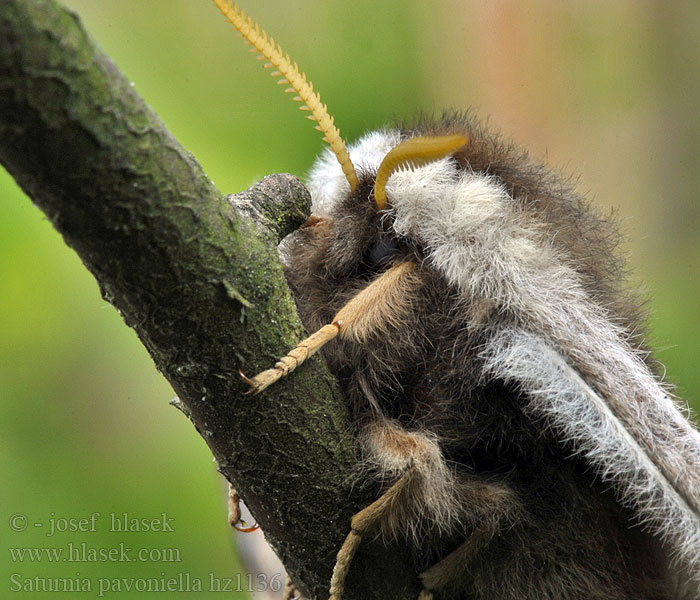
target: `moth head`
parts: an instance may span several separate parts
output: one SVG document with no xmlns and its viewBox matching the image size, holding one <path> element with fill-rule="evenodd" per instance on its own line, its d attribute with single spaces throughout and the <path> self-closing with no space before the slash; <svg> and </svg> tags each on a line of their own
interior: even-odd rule
<svg viewBox="0 0 700 600">
<path fill-rule="evenodd" d="M 457 165 L 450 155 L 467 143 L 465 135 L 435 135 L 415 137 L 410 133 L 394 129 L 383 129 L 368 133 L 349 147 L 349 154 L 358 175 L 358 187 L 352 190 L 344 179 L 330 150 L 326 150 L 316 161 L 307 178 L 307 185 L 312 197 L 314 214 L 319 216 L 311 221 L 318 227 L 318 236 L 326 238 L 323 258 L 328 276 L 340 277 L 344 275 L 369 274 L 380 271 L 398 260 L 421 260 L 420 249 L 416 247 L 414 237 L 396 227 L 396 207 L 409 198 L 420 197 L 425 208 L 431 210 L 437 207 L 443 193 L 439 188 L 447 181 L 454 179 L 458 169 Z"/>
</svg>

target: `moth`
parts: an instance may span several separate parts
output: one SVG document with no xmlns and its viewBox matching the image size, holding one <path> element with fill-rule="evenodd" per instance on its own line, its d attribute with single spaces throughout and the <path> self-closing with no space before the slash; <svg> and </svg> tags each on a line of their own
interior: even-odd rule
<svg viewBox="0 0 700 600">
<path fill-rule="evenodd" d="M 470 113 L 448 112 L 436 119 L 424 118 L 369 133 L 347 148 L 316 92 L 281 49 L 233 3 L 214 0 L 220 10 L 307 107 L 329 146 L 316 161 L 307 179 L 315 213 L 282 247 L 287 279 L 305 326 L 312 334 L 270 369 L 248 379 L 251 393 L 261 392 L 319 349 L 353 406 L 364 475 L 383 482 L 383 494 L 348 522 L 348 535 L 339 552 L 330 587 L 330 598 L 340 599 L 354 553 L 365 536 L 378 534 L 404 542 L 412 551 L 423 598 L 536 599 L 700 599 L 700 434 L 659 376 L 644 344 L 640 305 L 623 287 L 621 263 L 615 255 L 616 225 L 599 215 L 566 181 L 478 123 Z"/>
</svg>

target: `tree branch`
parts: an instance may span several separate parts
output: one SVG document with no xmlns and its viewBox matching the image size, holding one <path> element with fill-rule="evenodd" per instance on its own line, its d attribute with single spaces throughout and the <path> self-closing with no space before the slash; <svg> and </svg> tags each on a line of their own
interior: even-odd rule
<svg viewBox="0 0 700 600">
<path fill-rule="evenodd" d="M 89 40 L 74 15 L 46 0 L 6 0 L 0 4 L 0 161 L 47 216 L 97 279 L 105 299 L 112 303 L 143 342 L 158 368 L 171 383 L 190 419 L 211 449 L 223 474 L 236 486 L 295 580 L 309 597 L 325 597 L 336 552 L 347 533 L 351 514 L 374 498 L 377 490 L 351 485 L 355 459 L 350 418 L 342 393 L 318 357 L 259 397 L 243 396 L 238 367 L 250 374 L 267 367 L 305 335 L 285 283 L 276 252 L 278 240 L 301 223 L 309 211 L 309 194 L 297 179 L 288 175 L 272 175 L 241 195 L 224 199 L 191 155 L 182 148 L 114 66 Z M 374 542 L 363 545 L 348 580 L 347 598 L 413 598 L 418 590 L 415 575 L 402 551 Z"/>
</svg>

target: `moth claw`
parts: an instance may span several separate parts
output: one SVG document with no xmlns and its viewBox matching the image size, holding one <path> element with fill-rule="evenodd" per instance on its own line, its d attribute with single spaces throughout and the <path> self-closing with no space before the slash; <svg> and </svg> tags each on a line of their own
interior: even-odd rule
<svg viewBox="0 0 700 600">
<path fill-rule="evenodd" d="M 228 521 L 230 526 L 238 531 L 245 533 L 250 533 L 260 528 L 256 522 L 253 526 L 248 526 L 247 522 L 241 518 L 240 497 L 234 487 L 229 482 L 228 491 Z"/>
<path fill-rule="evenodd" d="M 248 526 L 246 521 L 240 520 L 236 523 L 232 524 L 232 527 L 238 531 L 244 533 L 251 533 L 259 529 L 259 526 L 256 522 L 253 526 Z M 242 526 L 239 526 L 239 522 L 240 524 Z"/>
<path fill-rule="evenodd" d="M 255 393 L 255 383 L 243 373 L 243 372 L 239 367 L 238 372 L 240 376 L 243 380 L 249 387 L 249 389 L 241 393 L 244 395 L 250 395 Z"/>
</svg>

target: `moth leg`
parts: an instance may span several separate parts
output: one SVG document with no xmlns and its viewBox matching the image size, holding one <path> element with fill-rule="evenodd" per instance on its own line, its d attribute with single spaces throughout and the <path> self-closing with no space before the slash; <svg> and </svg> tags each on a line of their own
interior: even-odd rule
<svg viewBox="0 0 700 600">
<path fill-rule="evenodd" d="M 230 526 L 240 532 L 249 533 L 257 530 L 259 528 L 257 524 L 250 526 L 240 517 L 242 516 L 240 506 L 240 496 L 230 482 L 228 484 L 228 521 Z"/>
<path fill-rule="evenodd" d="M 400 479 L 395 483 L 377 500 L 353 516 L 351 523 L 351 530 L 338 553 L 330 584 L 330 600 L 340 600 L 344 587 L 344 583 L 353 558 L 364 534 L 373 528 L 391 509 L 394 504 L 401 501 L 401 496 L 414 475 L 413 468 L 402 475 Z"/>
<path fill-rule="evenodd" d="M 251 379 L 246 377 L 239 369 L 240 375 L 250 387 L 247 393 L 252 394 L 257 394 L 281 378 L 289 374 L 307 359 L 318 351 L 324 345 L 338 335 L 341 323 L 334 321 L 333 323 L 326 325 L 301 342 L 285 356 L 280 359 L 273 368 L 265 370 Z"/>
<path fill-rule="evenodd" d="M 240 497 L 230 481 L 228 484 L 228 521 L 230 526 L 233 527 L 241 520 Z"/>
<path fill-rule="evenodd" d="M 290 576 L 287 573 L 286 577 L 284 589 L 280 600 L 302 600 L 302 595 L 297 589 Z"/>
<path fill-rule="evenodd" d="M 430 513 L 426 506 L 430 495 L 424 491 L 430 484 L 438 483 L 439 493 L 446 491 L 444 482 L 436 483 L 435 476 L 444 477 L 449 480 L 449 473 L 435 441 L 420 433 L 409 432 L 388 421 L 380 421 L 368 427 L 363 434 L 365 449 L 370 461 L 376 462 L 377 469 L 383 477 L 398 477 L 394 483 L 374 502 L 354 515 L 351 521 L 351 530 L 338 553 L 330 585 L 330 600 L 340 600 L 344 587 L 345 580 L 355 553 L 364 535 L 378 528 L 387 536 L 394 537 L 402 533 L 409 536 L 417 529 L 416 523 L 424 513 Z"/>
<path fill-rule="evenodd" d="M 419 600 L 430 600 L 434 593 L 459 583 L 474 556 L 490 543 L 502 528 L 518 521 L 522 515 L 521 503 L 514 492 L 507 484 L 483 480 L 464 473 L 458 474 L 448 467 L 436 439 L 428 432 L 411 432 L 388 420 L 379 420 L 365 427 L 359 436 L 366 462 L 383 478 L 392 478 L 396 481 L 380 498 L 358 513 L 351 519 L 351 530 L 339 552 L 331 583 L 331 600 L 340 600 L 350 563 L 364 535 L 372 530 L 379 529 L 386 538 L 402 538 L 416 546 L 424 543 L 424 535 L 433 533 L 453 535 L 458 532 L 464 532 L 467 538 L 456 550 L 419 575 L 424 588 Z"/>
<path fill-rule="evenodd" d="M 433 594 L 440 591 L 452 583 L 461 579 L 466 570 L 467 566 L 478 549 L 486 545 L 493 536 L 495 532 L 494 528 L 488 522 L 477 529 L 457 548 L 444 558 L 418 575 L 424 588 L 419 596 L 419 600 L 433 600 Z"/>
<path fill-rule="evenodd" d="M 463 473 L 459 477 L 455 492 L 456 502 L 464 512 L 458 519 L 466 539 L 457 548 L 429 568 L 419 574 L 423 588 L 418 600 L 432 600 L 434 593 L 459 590 L 460 582 L 465 582 L 465 577 L 475 556 L 485 548 L 503 529 L 507 529 L 526 518 L 523 506 L 515 491 L 506 483 L 480 480 Z"/>
<path fill-rule="evenodd" d="M 414 263 L 405 262 L 396 264 L 380 275 L 358 293 L 338 311 L 331 323 L 324 326 L 307 338 L 277 362 L 273 368 L 265 370 L 252 378 L 248 378 L 239 371 L 244 380 L 250 387 L 247 393 L 257 394 L 278 380 L 291 372 L 328 342 L 337 336 L 363 343 L 369 336 L 385 329 L 387 322 L 399 321 L 403 313 L 409 310 L 411 296 L 410 292 L 417 282 L 414 272 L 417 267 Z"/>
</svg>

